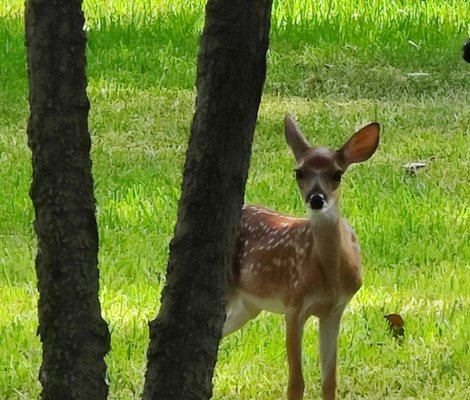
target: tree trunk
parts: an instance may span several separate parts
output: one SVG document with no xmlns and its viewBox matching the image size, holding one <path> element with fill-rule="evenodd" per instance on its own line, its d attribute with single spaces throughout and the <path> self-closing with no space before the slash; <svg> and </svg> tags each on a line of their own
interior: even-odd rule
<svg viewBox="0 0 470 400">
<path fill-rule="evenodd" d="M 466 62 L 470 63 L 470 38 L 466 40 L 463 47 L 463 57 Z"/>
<path fill-rule="evenodd" d="M 98 242 L 90 158 L 89 154 L 91 145 L 87 122 L 89 103 L 86 93 L 85 58 L 86 37 L 83 30 L 84 20 L 80 0 L 28 0 L 26 4 L 26 36 L 28 64 L 30 116 L 28 124 L 28 143 L 32 151 L 33 180 L 30 193 L 36 213 L 35 228 L 38 240 L 36 263 L 39 294 L 39 332 L 43 346 L 43 361 L 40 372 L 40 380 L 43 387 L 41 399 L 69 399 L 98 400 L 107 398 L 108 388 L 105 380 L 106 366 L 103 358 L 109 350 L 109 332 L 102 317 L 98 298 L 99 278 L 97 263 Z"/>
<path fill-rule="evenodd" d="M 266 53 L 268 48 L 271 7 L 272 0 L 209 0 L 206 9 L 206 22 L 201 41 L 198 63 L 196 110 L 192 125 L 184 172 L 182 190 L 174 238 L 171 243 L 166 285 L 162 295 L 162 306 L 158 317 L 150 323 L 150 343 L 148 353 L 148 364 L 143 399 L 150 400 L 210 399 L 212 392 L 212 379 L 225 313 L 225 297 L 230 275 L 231 261 L 241 209 L 248 170 L 254 129 L 266 72 Z"/>
</svg>

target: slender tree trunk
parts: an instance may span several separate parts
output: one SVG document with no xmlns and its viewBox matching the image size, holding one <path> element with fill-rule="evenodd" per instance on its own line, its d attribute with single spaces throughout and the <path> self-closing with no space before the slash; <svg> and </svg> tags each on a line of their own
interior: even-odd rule
<svg viewBox="0 0 470 400">
<path fill-rule="evenodd" d="M 470 63 L 470 38 L 466 40 L 463 47 L 463 57 L 466 62 Z"/>
<path fill-rule="evenodd" d="M 36 213 L 35 228 L 38 239 L 38 250 L 36 260 L 39 294 L 39 332 L 43 346 L 43 362 L 39 373 L 43 388 L 41 399 L 65 400 L 69 399 L 98 400 L 107 398 L 108 388 L 105 380 L 106 366 L 103 359 L 109 349 L 109 332 L 102 317 L 98 297 L 99 278 L 97 264 L 98 240 L 90 156 L 90 137 L 87 123 L 89 103 L 86 93 L 84 16 L 81 10 L 81 0 L 27 0 L 26 5 L 26 34 L 28 61 L 30 116 L 28 124 L 28 142 L 32 152 L 33 180 L 30 193 Z"/>
<path fill-rule="evenodd" d="M 166 285 L 162 297 L 162 306 L 158 317 L 150 323 L 150 343 L 148 353 L 148 364 L 143 398 L 147 400 L 209 399 L 212 394 L 212 379 L 225 313 L 225 297 L 230 275 L 230 268 L 237 226 L 239 221 L 250 157 L 253 134 L 266 73 L 266 53 L 268 48 L 271 7 L 272 0 L 209 0 L 206 9 L 206 22 L 200 46 L 198 65 L 196 110 L 192 125 L 184 172 L 182 190 L 174 238 L 171 243 Z"/>
</svg>

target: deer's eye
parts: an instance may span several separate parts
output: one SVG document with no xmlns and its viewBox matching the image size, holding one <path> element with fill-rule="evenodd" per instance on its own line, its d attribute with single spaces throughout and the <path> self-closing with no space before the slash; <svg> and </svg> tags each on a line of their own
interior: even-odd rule
<svg viewBox="0 0 470 400">
<path fill-rule="evenodd" d="M 342 177 L 343 172 L 341 171 L 336 171 L 332 176 L 332 180 L 338 182 L 340 182 Z"/>
<path fill-rule="evenodd" d="M 300 180 L 304 178 L 304 176 L 303 172 L 299 169 L 295 169 L 295 173 L 297 181 L 298 180 Z"/>
</svg>

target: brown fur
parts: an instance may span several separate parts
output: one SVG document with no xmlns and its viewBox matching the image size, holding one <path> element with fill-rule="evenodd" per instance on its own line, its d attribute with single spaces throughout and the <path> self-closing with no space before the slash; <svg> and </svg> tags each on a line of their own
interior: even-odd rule
<svg viewBox="0 0 470 400">
<path fill-rule="evenodd" d="M 359 131 L 338 151 L 310 146 L 291 117 L 287 116 L 285 121 L 287 141 L 297 161 L 297 180 L 302 197 L 308 205 L 312 194 L 321 194 L 325 200 L 323 209 L 309 209 L 309 219 L 291 217 L 262 207 L 244 206 L 240 223 L 236 254 L 233 266 L 233 280 L 229 296 L 224 334 L 228 334 L 239 328 L 263 310 L 286 314 L 286 342 L 289 367 L 288 400 L 299 400 L 303 398 L 304 384 L 301 365 L 301 343 L 304 324 L 307 318 L 313 315 L 320 319 L 320 356 L 322 364 L 322 387 L 323 399 L 331 400 L 336 398 L 336 351 L 340 320 L 345 307 L 362 283 L 360 250 L 356 236 L 345 220 L 341 218 L 339 210 L 339 196 L 340 176 L 351 163 L 361 162 L 369 158 L 377 148 L 379 128 L 377 124 L 371 124 Z"/>
</svg>

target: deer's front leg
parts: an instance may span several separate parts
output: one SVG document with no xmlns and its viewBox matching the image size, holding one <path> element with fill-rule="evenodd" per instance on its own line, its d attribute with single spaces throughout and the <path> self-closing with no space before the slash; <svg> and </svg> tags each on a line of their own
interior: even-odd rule
<svg viewBox="0 0 470 400">
<path fill-rule="evenodd" d="M 342 311 L 320 319 L 319 334 L 321 367 L 322 377 L 322 394 L 324 400 L 336 400 L 336 368 L 337 346 L 337 341 L 342 313 Z"/>
<path fill-rule="evenodd" d="M 304 386 L 304 382 L 301 363 L 302 347 L 302 338 L 305 320 L 298 309 L 289 309 L 286 314 L 286 340 L 289 369 L 289 379 L 287 396 L 288 400 L 300 400 L 303 398 Z"/>
</svg>

